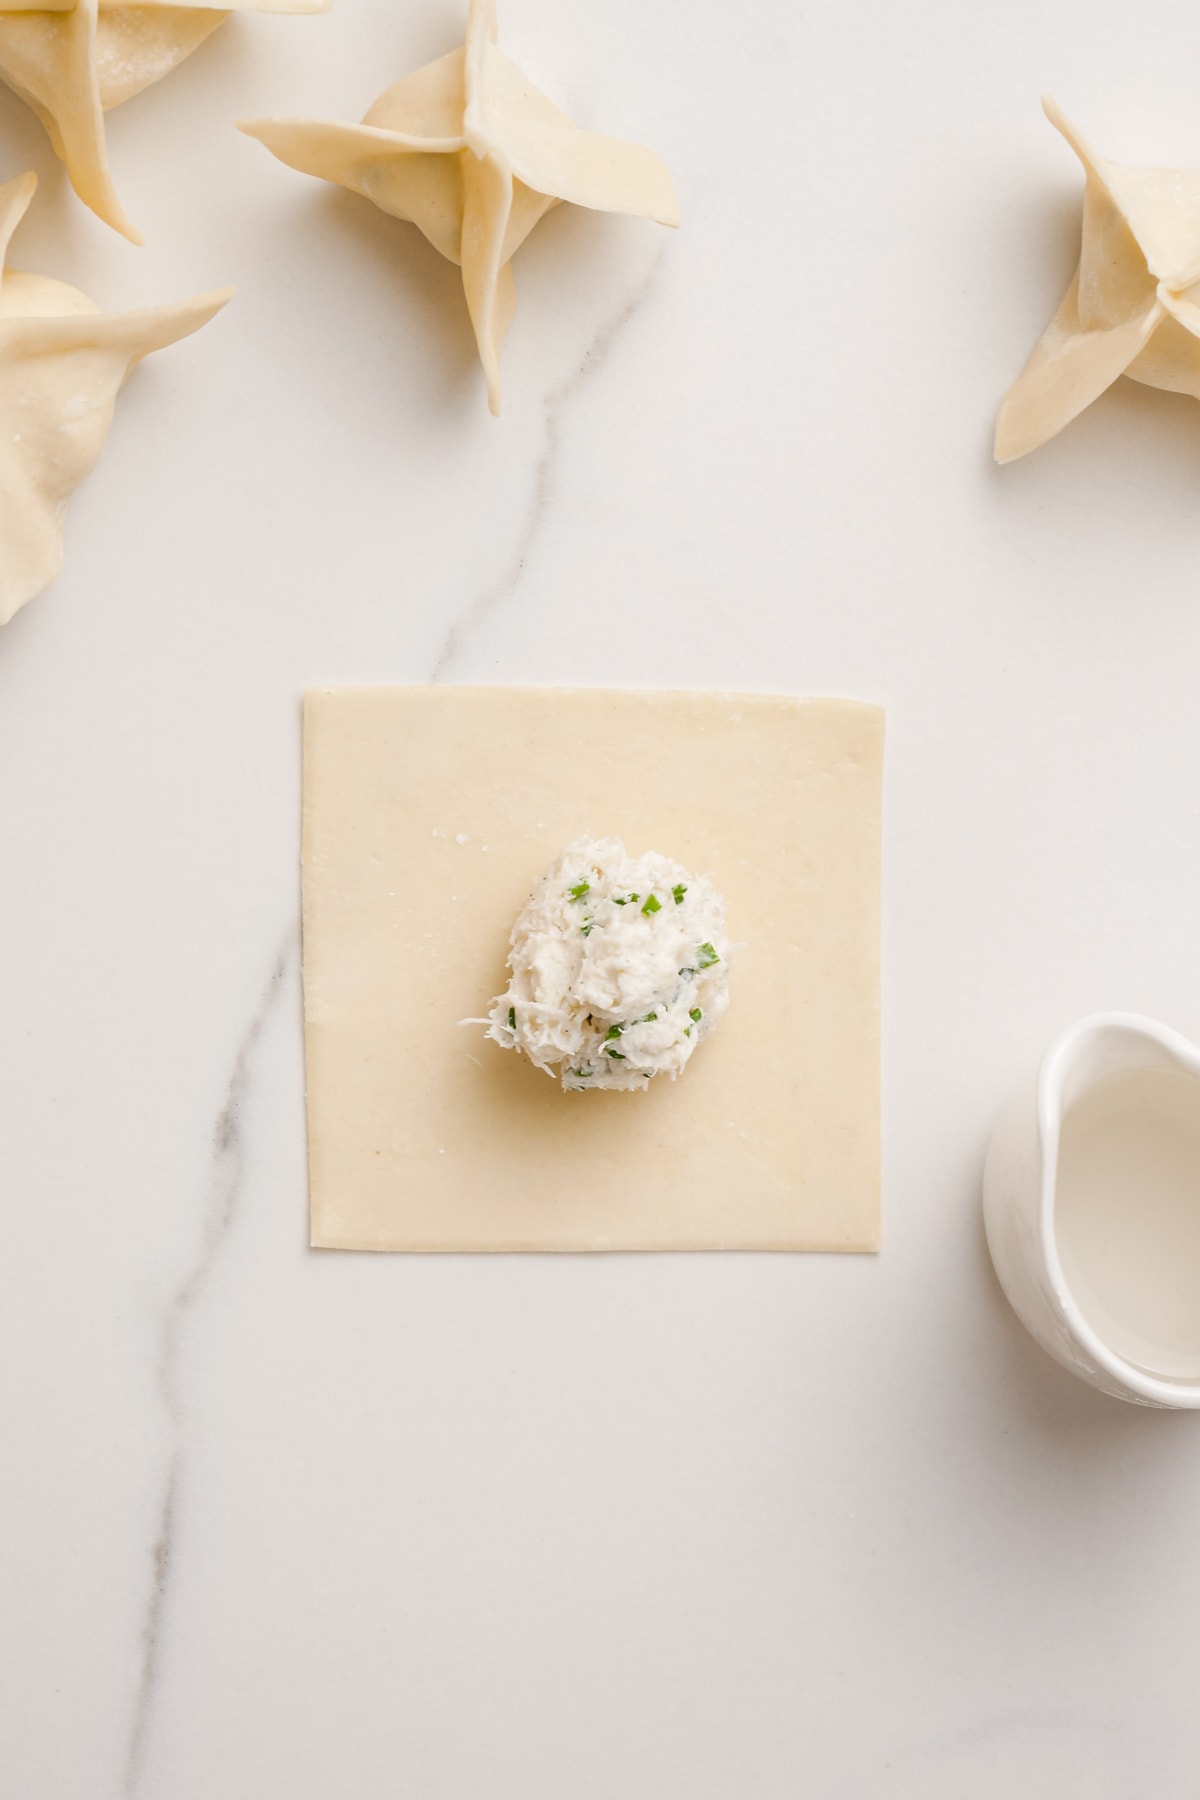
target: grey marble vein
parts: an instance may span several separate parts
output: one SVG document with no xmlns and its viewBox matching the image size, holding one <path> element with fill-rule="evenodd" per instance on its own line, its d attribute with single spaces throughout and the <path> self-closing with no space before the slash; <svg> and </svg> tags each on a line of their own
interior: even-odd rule
<svg viewBox="0 0 1200 1800">
<path fill-rule="evenodd" d="M 180 1392 L 179 1369 L 184 1329 L 194 1305 L 205 1288 L 237 1212 L 244 1184 L 245 1163 L 244 1114 L 253 1083 L 253 1064 L 260 1038 L 285 988 L 284 978 L 297 950 L 297 928 L 292 924 L 283 939 L 255 1011 L 239 1042 L 225 1096 L 213 1129 L 211 1166 L 206 1195 L 201 1240 L 197 1254 L 168 1303 L 162 1329 L 158 1362 L 158 1387 L 169 1422 L 171 1444 L 157 1534 L 152 1553 L 151 1585 L 143 1628 L 141 1666 L 125 1765 L 124 1794 L 134 1796 L 140 1783 L 146 1732 L 160 1676 L 162 1633 L 171 1577 L 180 1486 L 184 1465 L 184 1418 Z"/>
<path fill-rule="evenodd" d="M 468 639 L 504 602 L 515 594 L 532 548 L 543 523 L 553 488 L 553 470 L 562 441 L 561 420 L 564 411 L 607 359 L 621 332 L 647 301 L 667 248 L 661 246 L 632 296 L 602 326 L 572 373 L 547 395 L 544 405 L 544 443 L 534 471 L 530 500 L 513 553 L 500 577 L 472 602 L 450 626 L 432 671 L 431 682 L 442 682 L 461 655 Z"/>
</svg>

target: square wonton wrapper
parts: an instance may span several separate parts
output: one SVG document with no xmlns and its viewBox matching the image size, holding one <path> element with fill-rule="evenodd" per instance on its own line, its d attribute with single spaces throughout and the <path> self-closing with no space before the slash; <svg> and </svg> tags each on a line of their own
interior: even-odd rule
<svg viewBox="0 0 1200 1800">
<path fill-rule="evenodd" d="M 883 713 L 849 702 L 691 692 L 415 687 L 310 691 L 304 714 L 304 968 L 312 1242 L 316 1247 L 402 1251 L 875 1250 L 879 1241 L 879 870 Z M 645 1093 L 564 1093 L 557 1082 L 459 1020 L 482 1015 L 506 982 L 507 936 L 535 881 L 566 843 L 583 833 L 621 836 L 633 855 L 654 848 L 711 877 L 726 899 L 734 955 L 729 1013 L 677 1082 L 653 1081 Z"/>
</svg>

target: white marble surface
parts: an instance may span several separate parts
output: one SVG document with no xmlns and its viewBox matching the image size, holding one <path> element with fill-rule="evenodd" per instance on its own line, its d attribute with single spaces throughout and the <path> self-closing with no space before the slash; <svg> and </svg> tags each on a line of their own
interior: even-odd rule
<svg viewBox="0 0 1200 1800">
<path fill-rule="evenodd" d="M 1074 1383 L 1023 1337 L 989 1274 L 977 1212 L 982 1146 L 1007 1087 L 1060 1025 L 1095 1006 L 1143 1009 L 1198 1037 L 1200 407 L 1125 384 L 1036 458 L 998 473 L 987 457 L 993 409 L 1050 314 L 1073 263 L 1080 177 L 1036 107 L 1049 87 L 1112 156 L 1200 166 L 1195 7 L 1037 0 L 811 7 L 619 0 L 587 8 L 505 0 L 505 46 L 584 122 L 654 143 L 678 175 L 684 231 L 560 212 L 522 253 L 503 420 L 488 418 L 455 273 L 408 229 L 278 166 L 227 122 L 270 110 L 357 117 L 387 81 L 456 41 L 458 4 L 342 0 L 325 20 L 237 19 L 178 73 L 109 120 L 119 187 L 150 248 L 132 251 L 74 202 L 31 115 L 0 97 L 1 174 L 36 166 L 44 187 L 14 260 L 75 280 L 110 305 L 239 283 L 227 314 L 138 373 L 69 523 L 65 574 L 0 635 L 0 1281 L 0 1791 L 16 1800 L 733 1800 L 737 1798 L 1190 1800 L 1195 1793 L 1200 1419 L 1126 1409 Z M 308 680 L 418 680 L 745 685 L 876 698 L 889 706 L 885 918 L 885 1249 L 878 1259 L 379 1260 L 307 1252 L 297 949 L 298 694 Z"/>
</svg>

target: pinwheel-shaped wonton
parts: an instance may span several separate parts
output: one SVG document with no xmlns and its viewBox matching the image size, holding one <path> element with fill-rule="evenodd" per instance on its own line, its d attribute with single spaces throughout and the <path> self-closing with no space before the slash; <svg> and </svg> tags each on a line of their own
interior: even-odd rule
<svg viewBox="0 0 1200 1800">
<path fill-rule="evenodd" d="M 1150 386 L 1200 397 L 1200 172 L 1124 168 L 1097 156 L 1051 100 L 1043 101 L 1046 114 L 1076 152 L 1086 173 L 1080 265 L 1059 310 L 1001 408 L 996 428 L 995 453 L 1000 463 L 1014 460 L 1049 440 L 1124 374 Z"/>
<path fill-rule="evenodd" d="M 465 46 L 403 78 L 376 101 L 360 126 L 294 119 L 245 121 L 239 126 L 291 167 L 352 189 L 395 217 L 415 223 L 439 252 L 462 268 L 463 283 L 493 412 L 500 407 L 499 353 L 516 304 L 510 260 L 541 218 L 561 200 L 596 210 L 647 217 L 667 225 L 679 224 L 678 206 L 670 176 L 657 156 L 645 148 L 582 130 L 540 92 L 497 47 L 495 0 L 470 0 Z"/>
<path fill-rule="evenodd" d="M 69 497 L 98 461 L 111 420 L 117 393 L 136 363 L 143 357 L 194 332 L 223 307 L 234 291 L 230 288 L 164 307 L 106 316 L 81 292 L 55 279 L 4 269 L 8 241 L 31 201 L 37 177 L 30 173 L 0 186 L 0 623 L 4 623 L 53 579 L 61 567 L 63 526 Z"/>
<path fill-rule="evenodd" d="M 136 244 L 142 242 L 117 198 L 108 167 L 103 115 L 166 75 L 195 50 L 235 9 L 309 14 L 327 10 L 332 0 L 221 0 L 220 6 L 199 0 L 32 0 L 0 0 L 0 78 L 39 115 L 79 197 L 103 220 Z"/>
</svg>

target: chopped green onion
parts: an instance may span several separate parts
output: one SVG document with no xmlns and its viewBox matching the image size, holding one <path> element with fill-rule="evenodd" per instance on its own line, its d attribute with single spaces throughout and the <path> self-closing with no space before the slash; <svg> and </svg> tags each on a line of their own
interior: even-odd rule
<svg viewBox="0 0 1200 1800">
<path fill-rule="evenodd" d="M 711 943 L 706 942 L 699 945 L 699 967 L 703 969 L 718 963 L 720 959 Z"/>
<path fill-rule="evenodd" d="M 698 973 L 697 969 L 693 967 L 683 967 L 678 972 L 681 978 L 687 979 Z"/>
<path fill-rule="evenodd" d="M 686 884 L 679 883 L 672 888 L 672 896 L 676 905 L 682 905 L 687 889 Z"/>
<path fill-rule="evenodd" d="M 690 1038 L 692 1031 L 692 1027 L 690 1026 L 684 1029 L 684 1036 Z"/>
<path fill-rule="evenodd" d="M 627 1060 L 624 1054 L 613 1048 L 608 1048 L 605 1052 L 609 1057 L 618 1060 Z"/>
<path fill-rule="evenodd" d="M 514 1007 L 510 1007 L 508 1011 L 508 1022 L 509 1028 L 515 1030 L 516 1026 L 516 1016 Z"/>
<path fill-rule="evenodd" d="M 582 935 L 586 937 L 590 935 L 593 929 L 593 924 L 590 922 L 584 924 L 581 928 Z"/>
<path fill-rule="evenodd" d="M 573 902 L 581 901 L 590 891 L 590 884 L 587 880 L 583 880 L 569 891 L 569 899 Z"/>
<path fill-rule="evenodd" d="M 580 1068 L 571 1071 L 571 1074 L 577 1079 L 583 1080 L 590 1079 L 594 1072 L 589 1068 L 586 1069 Z"/>
<path fill-rule="evenodd" d="M 652 1011 L 646 1015 L 640 1020 L 635 1023 L 653 1022 L 656 1021 L 658 1017 L 657 1012 Z"/>
<path fill-rule="evenodd" d="M 647 898 L 641 909 L 643 914 L 653 914 L 661 910 L 661 904 L 652 892 Z"/>
<path fill-rule="evenodd" d="M 698 1022 L 702 1019 L 702 1009 L 697 1007 L 690 1010 L 690 1016 L 693 1021 Z"/>
<path fill-rule="evenodd" d="M 606 1041 L 612 1040 L 618 1038 L 622 1035 L 624 1028 L 623 1023 L 618 1023 L 611 1026 L 606 1033 Z"/>
</svg>

